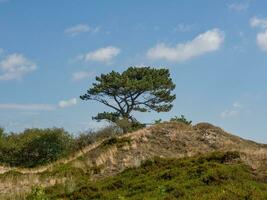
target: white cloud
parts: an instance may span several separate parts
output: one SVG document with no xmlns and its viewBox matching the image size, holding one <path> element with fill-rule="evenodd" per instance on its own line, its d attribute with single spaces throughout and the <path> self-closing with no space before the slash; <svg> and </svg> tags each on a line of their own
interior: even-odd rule
<svg viewBox="0 0 267 200">
<path fill-rule="evenodd" d="M 61 108 L 69 107 L 77 104 L 77 99 L 75 98 L 73 98 L 69 100 L 63 100 L 58 103 L 58 106 Z"/>
<path fill-rule="evenodd" d="M 41 110 L 39 111 L 49 110 L 53 110 L 56 108 L 52 105 L 48 104 L 0 104 L 0 109 L 11 110 L 28 110 L 32 111 L 36 110 L 34 111 Z"/>
<path fill-rule="evenodd" d="M 30 111 L 49 111 L 57 109 L 58 107 L 61 108 L 70 107 L 68 106 L 76 105 L 77 103 L 77 99 L 75 98 L 68 100 L 63 100 L 58 103 L 58 106 L 53 104 L 11 104 L 13 103 L 0 104 L 0 110 L 13 110 Z"/>
<path fill-rule="evenodd" d="M 0 48 L 0 56 L 3 52 L 4 54 L 4 49 L 2 48 Z"/>
<path fill-rule="evenodd" d="M 179 62 L 184 61 L 203 54 L 215 51 L 219 49 L 224 40 L 224 36 L 222 32 L 220 30 L 216 29 L 212 29 L 205 32 L 199 35 L 192 40 L 185 43 L 179 43 L 174 47 L 170 47 L 167 45 L 163 43 L 158 44 L 154 47 L 148 50 L 147 55 L 148 58 L 153 60 L 160 59 L 164 59 L 170 61 L 175 61 Z"/>
<path fill-rule="evenodd" d="M 94 74 L 93 72 L 81 71 L 77 71 L 79 72 L 74 72 L 72 75 L 72 80 L 75 81 L 79 81 L 85 79 L 87 79 L 93 76 Z"/>
<path fill-rule="evenodd" d="M 37 67 L 35 63 L 25 57 L 21 54 L 15 54 L 17 53 L 9 55 L 3 59 L 0 63 L 0 71 L 2 71 L 2 73 L 0 75 L 0 80 L 9 80 L 20 79 L 25 75 L 35 70 L 36 70 Z"/>
<path fill-rule="evenodd" d="M 188 25 L 181 23 L 182 24 L 178 24 L 174 29 L 174 32 L 188 32 L 192 30 L 193 26 L 194 25 Z"/>
<path fill-rule="evenodd" d="M 263 28 L 263 29 L 267 28 L 267 19 L 254 17 L 250 19 L 250 26 L 253 27 Z"/>
<path fill-rule="evenodd" d="M 243 106 L 242 104 L 238 102 L 234 102 L 231 108 L 224 111 L 220 114 L 220 117 L 223 118 L 231 118 L 239 116 L 242 110 L 243 110 Z"/>
<path fill-rule="evenodd" d="M 94 27 L 96 28 L 91 27 L 86 24 L 80 24 L 73 26 L 66 29 L 65 28 L 65 32 L 64 30 L 65 34 L 72 36 L 75 36 L 79 34 L 88 32 L 95 33 L 99 30 L 99 27 Z"/>
<path fill-rule="evenodd" d="M 106 47 L 102 48 L 101 48 L 94 51 L 88 53 L 82 56 L 83 60 L 88 62 L 89 61 L 107 62 L 109 62 L 121 52 L 121 50 L 119 48 L 111 46 Z"/>
<path fill-rule="evenodd" d="M 256 38 L 258 47 L 264 51 L 267 51 L 267 19 L 254 17 L 250 19 L 250 23 L 251 27 L 261 28 L 262 29 L 266 29 L 262 32 L 260 32 L 258 33 Z"/>
<path fill-rule="evenodd" d="M 246 11 L 249 7 L 249 2 L 246 2 L 242 3 L 233 3 L 228 5 L 228 8 L 231 10 L 241 12 L 242 11 Z"/>
<path fill-rule="evenodd" d="M 233 105 L 234 108 L 242 108 L 243 107 L 241 103 L 237 102 L 236 101 Z"/>
<path fill-rule="evenodd" d="M 267 29 L 265 32 L 259 33 L 257 35 L 257 43 L 260 48 L 264 51 L 267 51 Z"/>
<path fill-rule="evenodd" d="M 221 118 L 230 118 L 235 117 L 239 115 L 239 111 L 233 110 L 226 110 L 221 113 Z"/>
</svg>

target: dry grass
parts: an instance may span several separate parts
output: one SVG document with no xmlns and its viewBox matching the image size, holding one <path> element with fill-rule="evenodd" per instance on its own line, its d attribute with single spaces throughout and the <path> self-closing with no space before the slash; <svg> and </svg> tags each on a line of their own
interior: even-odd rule
<svg viewBox="0 0 267 200">
<path fill-rule="evenodd" d="M 31 169 L 13 168 L 0 168 L 0 173 L 3 173 L 0 177 L 0 200 L 4 194 L 8 194 L 12 191 L 19 191 L 13 194 L 22 195 L 23 191 L 29 191 L 33 185 L 51 186 L 57 182 L 64 182 L 68 178 L 69 180 L 74 177 L 76 172 L 80 172 L 90 176 L 91 179 L 96 179 L 103 178 L 114 175 L 129 167 L 139 166 L 142 161 L 156 157 L 154 156 L 169 158 L 179 158 L 197 155 L 215 151 L 238 151 L 241 155 L 241 159 L 253 169 L 258 178 L 267 180 L 267 146 L 243 139 L 228 133 L 217 127 L 207 123 L 201 123 L 194 126 L 175 122 L 169 122 L 160 124 L 118 137 L 110 141 L 100 141 L 89 146 L 67 158 L 58 161 L 49 165 Z M 54 172 L 58 171 L 64 171 L 64 173 L 59 173 L 56 179 Z"/>
</svg>

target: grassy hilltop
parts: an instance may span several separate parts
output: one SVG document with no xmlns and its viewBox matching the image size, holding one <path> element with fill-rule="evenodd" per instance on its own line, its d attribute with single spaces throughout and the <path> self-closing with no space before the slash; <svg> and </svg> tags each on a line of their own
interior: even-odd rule
<svg viewBox="0 0 267 200">
<path fill-rule="evenodd" d="M 54 161 L 31 168 L 17 165 L 13 167 L 1 166 L 0 185 L 0 199 L 105 199 L 236 199 L 266 199 L 267 183 L 267 146 L 243 139 L 228 133 L 221 129 L 210 124 L 204 123 L 193 125 L 181 122 L 165 122 L 127 134 L 117 134 L 113 129 L 107 129 L 97 134 L 88 136 L 83 135 L 79 138 L 71 138 L 72 144 L 79 141 L 80 147 L 72 148 L 68 153 Z"/>
</svg>

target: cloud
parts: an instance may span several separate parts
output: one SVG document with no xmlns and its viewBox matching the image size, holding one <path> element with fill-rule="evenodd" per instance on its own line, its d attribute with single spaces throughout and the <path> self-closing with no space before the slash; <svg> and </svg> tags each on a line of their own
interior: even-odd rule
<svg viewBox="0 0 267 200">
<path fill-rule="evenodd" d="M 79 81 L 85 79 L 87 79 L 95 75 L 94 74 L 93 72 L 81 71 L 77 71 L 79 72 L 74 72 L 72 75 L 72 80 L 75 81 Z"/>
<path fill-rule="evenodd" d="M 239 115 L 239 111 L 233 110 L 226 110 L 221 113 L 221 118 L 230 118 L 235 117 Z"/>
<path fill-rule="evenodd" d="M 66 29 L 65 28 L 65 32 L 64 30 L 65 34 L 72 36 L 74 36 L 79 35 L 79 34 L 88 32 L 95 33 L 99 30 L 99 27 L 94 27 L 96 28 L 91 27 L 86 24 L 79 24 L 74 26 L 73 26 Z"/>
<path fill-rule="evenodd" d="M 69 107 L 77 104 L 77 99 L 75 98 L 73 98 L 69 100 L 63 100 L 58 103 L 58 106 L 61 108 Z"/>
<path fill-rule="evenodd" d="M 0 110 L 12 110 L 29 111 L 48 111 L 55 110 L 59 107 L 60 108 L 70 107 L 68 106 L 76 105 L 77 103 L 77 99 L 75 98 L 68 100 L 63 100 L 58 103 L 58 106 L 53 104 L 11 104 L 13 103 L 0 104 Z"/>
<path fill-rule="evenodd" d="M 240 12 L 242 11 L 246 11 L 249 7 L 249 2 L 245 2 L 241 3 L 233 3 L 228 5 L 228 8 L 231 10 Z"/>
<path fill-rule="evenodd" d="M 188 32 L 192 30 L 193 26 L 194 25 L 188 25 L 181 23 L 182 24 L 178 24 L 174 29 L 174 32 Z"/>
<path fill-rule="evenodd" d="M 4 53 L 4 49 L 2 48 L 0 48 L 0 55 Z"/>
<path fill-rule="evenodd" d="M 9 55 L 3 59 L 0 63 L 0 71 L 3 73 L 0 73 L 0 80 L 4 80 L 5 81 L 9 80 L 20 79 L 27 74 L 35 70 L 36 70 L 37 67 L 35 63 L 25 57 L 21 54 L 15 54 L 17 53 Z"/>
<path fill-rule="evenodd" d="M 109 62 L 121 52 L 122 51 L 118 48 L 113 46 L 109 46 L 107 47 L 101 48 L 94 51 L 88 53 L 84 55 L 80 56 L 80 58 L 87 62 L 91 61 L 104 62 Z"/>
<path fill-rule="evenodd" d="M 233 105 L 234 108 L 242 108 L 243 106 L 241 103 L 237 102 L 236 101 Z"/>
<path fill-rule="evenodd" d="M 224 111 L 220 114 L 220 117 L 223 118 L 231 118 L 239 116 L 239 115 L 243 108 L 243 105 L 238 102 L 234 102 L 231 108 Z"/>
<path fill-rule="evenodd" d="M 260 48 L 264 51 L 267 51 L 267 30 L 264 32 L 258 33 L 257 36 L 257 43 Z"/>
<path fill-rule="evenodd" d="M 249 22 L 251 27 L 255 27 L 265 29 L 267 28 L 267 19 L 254 17 L 252 18 L 251 18 Z"/>
<path fill-rule="evenodd" d="M 257 44 L 260 49 L 264 51 L 267 51 L 267 19 L 254 17 L 250 19 L 250 23 L 251 27 L 259 28 L 264 29 L 266 29 L 262 32 L 257 33 L 257 37 L 256 38 Z"/>
<path fill-rule="evenodd" d="M 222 32 L 218 29 L 213 29 L 205 32 L 199 35 L 192 40 L 185 43 L 178 43 L 175 47 L 171 47 L 163 43 L 158 44 L 154 47 L 148 50 L 147 55 L 148 58 L 154 60 L 160 59 L 164 59 L 168 61 L 180 62 L 188 60 L 194 57 L 199 56 L 203 54 L 215 51 L 219 49 L 224 40 L 224 36 Z"/>
<path fill-rule="evenodd" d="M 49 104 L 0 104 L 0 110 L 22 110 L 39 111 L 37 110 L 42 111 L 46 111 L 53 110 L 56 108 L 53 105 Z"/>
</svg>

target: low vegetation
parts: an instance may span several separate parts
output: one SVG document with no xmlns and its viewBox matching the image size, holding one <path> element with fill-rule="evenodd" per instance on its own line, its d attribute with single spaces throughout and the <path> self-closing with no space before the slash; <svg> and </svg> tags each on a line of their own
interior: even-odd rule
<svg viewBox="0 0 267 200">
<path fill-rule="evenodd" d="M 5 133 L 3 129 L 0 129 L 0 164 L 8 166 L 23 167 L 34 167 L 47 164 L 57 160 L 65 157 L 79 150 L 80 150 L 86 146 L 95 142 L 98 140 L 111 137 L 120 133 L 119 129 L 113 126 L 110 126 L 95 132 L 91 131 L 81 134 L 77 137 L 72 136 L 72 135 L 63 129 L 56 128 L 48 129 L 27 129 L 21 133 L 11 133 L 9 134 Z"/>
<path fill-rule="evenodd" d="M 32 191 L 28 196 L 27 200 L 44 199 L 99 199 L 104 200 L 131 199 L 135 200 L 140 199 L 160 199 L 169 200 L 174 199 L 189 200 L 230 200 L 234 199 L 238 200 L 242 200 L 246 199 L 251 200 L 263 200 L 267 199 L 267 184 L 255 179 L 250 168 L 241 162 L 239 158 L 239 154 L 235 152 L 231 152 L 221 153 L 217 152 L 204 156 L 199 156 L 191 158 L 177 159 L 170 159 L 156 158 L 143 162 L 140 167 L 127 169 L 118 175 L 100 180 L 95 182 L 89 181 L 89 175 L 77 175 L 75 180 L 71 179 L 64 184 L 58 184 L 52 187 L 46 188 L 34 187 Z"/>
<path fill-rule="evenodd" d="M 176 97 L 173 93 L 175 86 L 170 76 L 170 70 L 147 67 L 131 67 L 121 73 L 113 71 L 96 77 L 96 80 L 83 96 L 79 96 L 83 100 L 92 100 L 103 104 L 114 111 L 98 113 L 93 119 L 98 120 L 106 120 L 113 125 L 97 131 L 90 131 L 80 134 L 76 137 L 61 128 L 41 129 L 27 129 L 20 133 L 7 133 L 0 127 L 0 198 L 9 199 L 44 200 L 63 199 L 78 200 L 98 199 L 103 200 L 156 200 L 160 199 L 167 200 L 177 199 L 188 200 L 267 200 L 266 166 L 265 157 L 267 151 L 264 145 L 253 143 L 231 135 L 218 128 L 206 123 L 202 123 L 195 126 L 184 115 L 172 117 L 169 122 L 164 122 L 160 119 L 155 121 L 156 126 L 129 135 L 120 136 L 121 134 L 133 132 L 146 126 L 133 117 L 134 112 L 167 112 L 171 110 Z M 182 159 L 172 158 L 178 156 L 186 157 Z M 22 169 L 18 167 L 30 168 L 38 167 L 33 169 Z M 242 156 L 233 150 L 238 150 Z M 46 164 L 43 168 L 37 168 Z M 185 156 L 196 156 L 190 158 Z"/>
<path fill-rule="evenodd" d="M 192 121 L 186 119 L 184 115 L 179 116 L 181 117 L 176 116 L 170 119 L 171 122 L 181 122 L 187 124 L 187 125 L 191 125 Z"/>
<path fill-rule="evenodd" d="M 7 134 L 4 133 L 0 139 L 0 163 L 7 164 L 11 166 L 16 166 L 31 167 L 48 163 L 58 159 L 65 156 L 70 152 L 73 147 L 73 140 L 70 134 L 69 134 L 62 129 L 52 128 L 54 129 L 26 129 L 23 133 L 19 134 L 13 134 L 15 133 Z"/>
<path fill-rule="evenodd" d="M 34 167 L 47 164 L 70 155 L 99 140 L 106 138 L 110 138 L 114 140 L 118 140 L 113 136 L 122 135 L 125 129 L 129 132 L 137 130 L 145 127 L 145 125 L 138 123 L 134 124 L 122 119 L 115 124 L 109 126 L 97 131 L 89 131 L 82 133 L 75 137 L 63 129 L 59 128 L 43 129 L 31 128 L 33 129 L 27 129 L 20 133 L 5 133 L 4 129 L 0 128 L 0 164 L 15 167 Z M 192 121 L 188 121 L 183 115 L 180 117 L 171 118 L 171 121 L 184 123 L 190 125 Z M 160 123 L 162 121 L 158 121 L 156 124 Z"/>
</svg>

